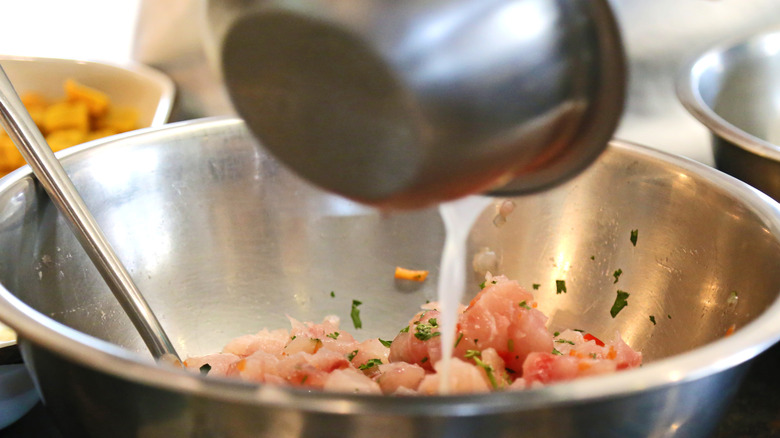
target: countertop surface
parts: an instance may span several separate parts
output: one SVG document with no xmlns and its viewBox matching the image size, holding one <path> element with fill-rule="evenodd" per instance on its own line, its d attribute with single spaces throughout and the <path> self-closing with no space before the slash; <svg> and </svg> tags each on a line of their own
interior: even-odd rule
<svg viewBox="0 0 780 438">
<path fill-rule="evenodd" d="M 178 96 L 172 120 L 182 120 L 215 115 L 232 114 L 232 109 L 207 61 L 199 36 L 205 31 L 194 0 L 168 0 L 161 2 L 130 0 L 103 2 L 96 0 L 76 0 L 69 2 L 50 0 L 30 0 L 23 2 L 5 2 L 0 7 L 4 15 L 19 17 L 0 28 L 0 53 L 7 54 L 105 60 L 115 62 L 131 60 L 151 65 L 170 75 L 176 81 Z M 692 57 L 714 45 L 780 27 L 780 0 L 753 0 L 749 2 L 733 0 L 613 0 L 612 4 L 618 17 L 628 56 L 629 76 L 628 95 L 624 116 L 615 137 L 647 145 L 671 153 L 682 155 L 709 165 L 713 163 L 707 131 L 686 112 L 676 98 L 675 83 Z M 780 368 L 780 347 L 775 346 L 754 361 L 736 398 L 715 433 L 716 438 L 780 437 L 780 382 L 776 377 L 776 370 Z M 39 404 L 17 423 L 0 432 L 0 438 L 23 437 L 61 437 L 43 406 Z"/>
</svg>

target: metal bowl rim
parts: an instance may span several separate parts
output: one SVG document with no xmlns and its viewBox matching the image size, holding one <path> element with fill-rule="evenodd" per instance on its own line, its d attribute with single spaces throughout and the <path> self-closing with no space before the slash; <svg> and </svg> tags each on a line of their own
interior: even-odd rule
<svg viewBox="0 0 780 438">
<path fill-rule="evenodd" d="M 779 297 L 761 315 L 729 336 L 684 353 L 650 363 L 640 368 L 523 391 L 471 395 L 404 397 L 399 397 L 313 392 L 294 388 L 255 384 L 227 378 L 208 378 L 173 367 L 154 364 L 151 359 L 65 326 L 29 307 L 0 284 L 0 313 L 7 324 L 17 331 L 23 353 L 31 346 L 44 348 L 77 364 L 123 379 L 180 393 L 184 392 L 212 399 L 314 412 L 346 414 L 378 413 L 385 415 L 464 416 L 535 409 L 632 395 L 706 377 L 739 365 L 751 359 L 780 340 L 780 327 L 775 323 L 780 311 Z M 780 204 L 753 188 L 712 168 L 685 158 L 623 141 L 612 141 L 609 147 L 673 166 L 679 170 L 703 176 L 705 180 L 727 192 L 764 220 L 769 230 L 780 239 Z M 66 159 L 87 150 L 121 142 L 123 138 L 142 139 L 146 136 L 174 134 L 180 131 L 217 129 L 227 127 L 239 128 L 244 125 L 238 119 L 218 117 L 171 124 L 160 128 L 149 128 L 115 138 L 98 140 L 60 152 L 59 158 Z M 0 180 L 0 193 L 24 178 L 32 178 L 29 167 L 25 166 Z"/>
<path fill-rule="evenodd" d="M 699 90 L 700 77 L 714 62 L 718 57 L 731 55 L 735 60 L 744 59 L 749 54 L 753 54 L 766 40 L 771 38 L 780 39 L 780 30 L 748 38 L 726 43 L 708 50 L 687 64 L 678 77 L 676 83 L 676 87 L 678 98 L 682 104 L 689 112 L 693 116 L 714 134 L 753 154 L 775 161 L 780 161 L 780 146 L 774 144 L 744 131 L 735 126 L 715 112 L 704 100 Z M 750 49 L 743 53 L 738 53 L 745 48 Z"/>
</svg>

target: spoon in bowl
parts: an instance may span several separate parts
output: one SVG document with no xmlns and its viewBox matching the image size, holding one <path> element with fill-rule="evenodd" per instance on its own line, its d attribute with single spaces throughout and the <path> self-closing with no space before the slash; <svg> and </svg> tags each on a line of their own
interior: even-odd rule
<svg viewBox="0 0 780 438">
<path fill-rule="evenodd" d="M 0 124 L 6 131 L 59 211 L 63 214 L 80 243 L 134 325 L 153 356 L 159 361 L 180 364 L 180 360 L 166 333 L 124 266 L 116 254 L 68 176 L 24 106 L 4 70 L 0 66 Z"/>
</svg>

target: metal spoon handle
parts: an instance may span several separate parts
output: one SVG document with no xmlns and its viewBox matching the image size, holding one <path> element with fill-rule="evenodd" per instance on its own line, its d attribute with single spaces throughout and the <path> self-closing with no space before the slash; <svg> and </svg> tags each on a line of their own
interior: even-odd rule
<svg viewBox="0 0 780 438">
<path fill-rule="evenodd" d="M 156 358 L 179 358 L 170 341 L 156 317 L 136 286 L 131 277 L 115 253 L 58 160 L 26 110 L 2 67 L 0 67 L 0 123 L 15 144 L 35 175 L 59 210 L 66 218 L 77 238 L 140 334 L 152 354 Z"/>
</svg>

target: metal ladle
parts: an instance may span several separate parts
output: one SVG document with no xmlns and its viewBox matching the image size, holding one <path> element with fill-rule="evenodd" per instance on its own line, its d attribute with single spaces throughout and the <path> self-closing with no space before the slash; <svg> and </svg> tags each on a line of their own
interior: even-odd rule
<svg viewBox="0 0 780 438">
<path fill-rule="evenodd" d="M 231 1 L 211 0 L 207 10 L 213 40 L 208 49 L 218 67 L 235 108 L 261 143 L 286 165 L 319 186 L 363 203 L 391 208 L 413 208 L 458 198 L 473 193 L 520 194 L 546 189 L 577 174 L 602 153 L 620 119 L 626 82 L 625 63 L 618 27 L 607 0 L 261 0 Z"/>
<path fill-rule="evenodd" d="M 180 363 L 180 359 L 161 325 L 124 266 L 116 254 L 71 181 L 24 106 L 4 70 L 0 66 L 0 124 L 6 131 L 59 211 L 64 215 L 80 243 L 134 325 L 153 356 L 159 360 L 172 363 Z"/>
</svg>

